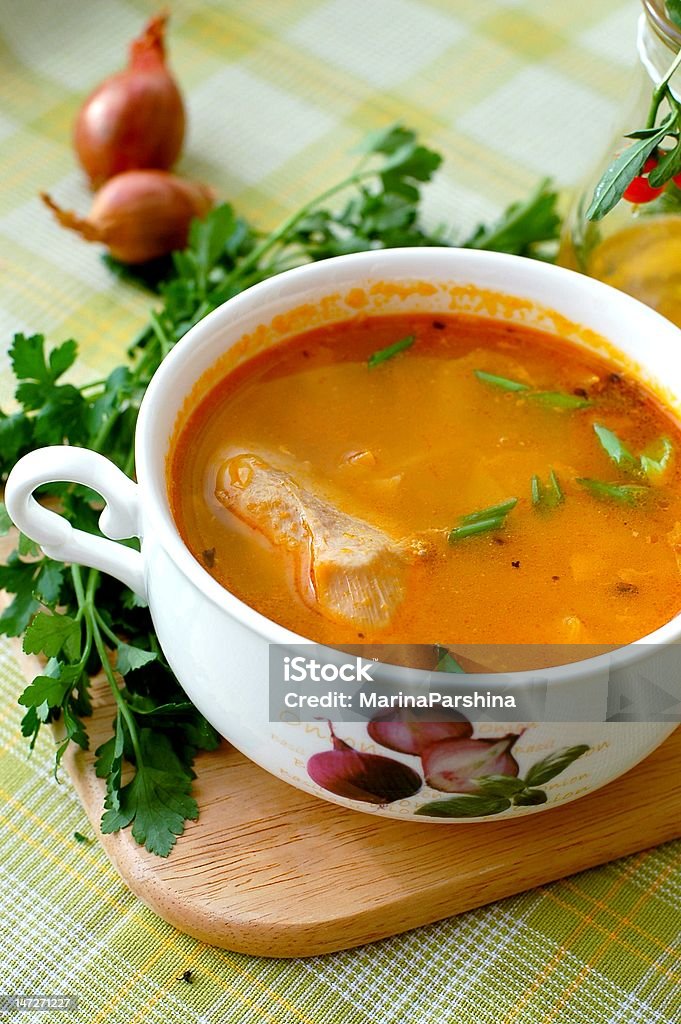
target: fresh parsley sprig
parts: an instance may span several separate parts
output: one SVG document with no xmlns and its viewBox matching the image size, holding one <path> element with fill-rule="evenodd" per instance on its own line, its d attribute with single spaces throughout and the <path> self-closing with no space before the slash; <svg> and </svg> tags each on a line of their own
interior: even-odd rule
<svg viewBox="0 0 681 1024">
<path fill-rule="evenodd" d="M 271 233 L 262 235 L 226 203 L 192 226 L 187 248 L 152 266 L 131 269 L 105 259 L 111 270 L 156 292 L 157 302 L 147 324 L 130 344 L 127 361 L 103 379 L 78 387 L 62 379 L 77 359 L 77 344 L 71 339 L 50 350 L 43 336 L 17 334 L 9 356 L 16 381 L 16 410 L 0 413 L 0 473 L 4 478 L 20 455 L 40 445 L 70 443 L 102 451 L 129 475 L 134 472 L 134 434 L 139 406 L 152 374 L 179 339 L 210 311 L 251 285 L 296 265 L 349 252 L 392 247 L 454 244 L 543 256 L 558 236 L 557 196 L 544 182 L 526 202 L 512 205 L 493 228 L 480 227 L 466 240 L 447 230 L 427 230 L 418 218 L 422 187 L 441 163 L 440 155 L 420 144 L 414 133 L 399 125 L 368 137 L 355 170 L 296 212 Z M 218 735 L 187 699 L 164 659 L 147 609 L 123 584 L 94 570 L 69 567 L 42 555 L 28 539 L 22 537 L 0 572 L 0 585 L 14 597 L 0 618 L 0 632 L 12 636 L 24 635 L 25 650 L 44 656 L 46 666 L 21 695 L 23 732 L 33 746 L 43 724 L 60 719 L 65 735 L 56 748 L 57 767 L 69 743 L 88 748 L 86 720 L 91 710 L 90 679 L 102 672 L 116 704 L 111 736 L 96 752 L 96 773 L 107 782 L 102 829 L 108 833 L 131 825 L 133 838 L 152 852 L 165 857 L 197 809 L 191 790 L 195 754 L 217 746 Z M 101 506 L 100 496 L 77 484 L 51 484 L 42 488 L 41 499 L 54 503 L 73 525 L 96 534 Z M 10 525 L 0 506 L 0 534 Z M 133 774 L 123 785 L 124 765 Z"/>
</svg>

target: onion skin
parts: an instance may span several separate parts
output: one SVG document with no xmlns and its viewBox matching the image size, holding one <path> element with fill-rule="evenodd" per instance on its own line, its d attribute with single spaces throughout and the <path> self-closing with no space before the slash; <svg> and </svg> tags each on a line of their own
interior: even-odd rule
<svg viewBox="0 0 681 1024">
<path fill-rule="evenodd" d="M 422 754 L 422 762 L 427 784 L 432 788 L 449 793 L 478 793 L 479 789 L 475 780 L 483 776 L 492 775 L 519 776 L 519 767 L 510 751 L 520 736 L 510 734 L 500 739 L 447 739 L 437 742 L 426 748 Z"/>
<path fill-rule="evenodd" d="M 150 20 L 141 35 L 131 43 L 128 67 L 103 81 L 83 104 L 74 126 L 74 147 L 80 163 L 95 189 L 115 175 L 128 170 L 146 168 L 167 169 L 173 166 L 181 151 L 185 133 L 185 111 L 181 94 L 165 63 L 164 33 L 168 15 L 163 12 Z"/>
<path fill-rule="evenodd" d="M 414 712 L 404 711 L 385 715 L 371 720 L 367 728 L 369 736 L 377 743 L 392 750 L 408 754 L 419 755 L 429 746 L 444 739 L 471 738 L 473 731 L 472 725 L 462 717 L 458 720 L 452 715 L 448 720 L 442 713 L 439 720 L 436 711 L 428 710 L 420 715 Z"/>
<path fill-rule="evenodd" d="M 422 787 L 422 779 L 413 769 L 394 759 L 360 752 L 336 737 L 329 722 L 334 749 L 312 755 L 307 761 L 307 770 L 310 777 L 322 788 L 343 798 L 380 805 L 413 796 Z"/>
<path fill-rule="evenodd" d="M 82 218 L 72 212 L 63 210 L 46 194 L 41 194 L 42 199 L 53 212 L 61 225 L 75 231 L 88 241 L 104 243 L 113 257 L 127 264 L 140 264 L 185 247 L 191 222 L 195 218 L 203 218 L 212 207 L 214 199 L 213 191 L 203 184 L 189 181 L 163 171 L 142 170 L 125 172 L 109 180 L 96 195 L 87 218 Z"/>
</svg>

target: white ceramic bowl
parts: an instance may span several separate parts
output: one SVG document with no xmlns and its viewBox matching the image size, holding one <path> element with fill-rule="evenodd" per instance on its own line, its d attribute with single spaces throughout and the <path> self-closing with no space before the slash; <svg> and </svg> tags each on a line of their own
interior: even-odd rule
<svg viewBox="0 0 681 1024">
<path fill-rule="evenodd" d="M 663 387 L 672 405 L 681 402 L 681 331 L 646 306 L 601 283 L 557 267 L 503 254 L 446 248 L 422 248 L 352 254 L 296 269 L 255 286 L 227 302 L 190 330 L 157 370 L 142 404 L 136 436 L 137 485 L 96 452 L 70 447 L 46 448 L 25 456 L 12 471 L 6 487 L 6 505 L 15 524 L 54 558 L 81 563 L 113 574 L 147 599 L 162 648 L 189 697 L 218 730 L 252 760 L 289 783 L 334 802 L 381 815 L 411 819 L 424 803 L 449 796 L 424 786 L 416 795 L 381 805 L 348 799 L 319 788 L 305 768 L 310 756 L 330 748 L 329 731 L 323 723 L 271 723 L 268 719 L 268 644 L 306 642 L 246 605 L 216 582 L 185 548 L 171 515 L 165 483 L 165 463 L 173 429 L 208 386 L 199 379 L 216 362 L 223 373 L 249 356 L 305 329 L 369 313 L 460 312 L 515 320 L 556 331 L 594 350 L 622 352 L 643 379 Z M 590 749 L 546 785 L 547 803 L 506 808 L 496 818 L 534 813 L 591 792 L 636 765 L 674 729 L 668 722 L 589 722 L 531 723 L 514 749 L 522 776 L 535 761 L 558 749 L 585 744 Z M 81 533 L 56 514 L 40 507 L 31 494 L 41 484 L 63 479 L 94 487 L 108 502 L 99 524 L 108 540 Z M 602 671 L 598 659 L 563 669 L 548 686 L 578 703 Z M 651 663 L 681 634 L 680 616 L 623 652 L 630 663 Z M 338 729 L 343 739 L 364 750 L 389 756 L 420 773 L 419 758 L 370 744 L 364 723 L 347 723 Z M 142 538 L 141 554 L 112 541 L 132 536 Z M 475 731 L 492 737 L 514 730 L 508 723 Z"/>
</svg>

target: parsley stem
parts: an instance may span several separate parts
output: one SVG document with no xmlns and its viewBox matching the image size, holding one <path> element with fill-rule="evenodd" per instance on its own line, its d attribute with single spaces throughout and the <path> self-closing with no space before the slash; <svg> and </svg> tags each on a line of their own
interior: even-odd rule
<svg viewBox="0 0 681 1024">
<path fill-rule="evenodd" d="M 88 580 L 85 600 L 87 605 L 93 607 L 94 605 L 94 597 L 99 581 L 99 573 L 97 570 L 91 569 L 88 575 Z"/>
<path fill-rule="evenodd" d="M 127 352 L 128 356 L 132 357 L 138 350 L 143 352 L 153 334 L 148 322 L 144 327 L 140 329 L 128 347 Z"/>
<path fill-rule="evenodd" d="M 143 764 L 143 758 L 137 730 L 137 724 L 133 714 L 123 695 L 114 675 L 105 645 L 92 607 L 92 617 L 94 642 L 99 656 L 104 673 L 119 710 L 127 726 L 135 757 L 135 762 L 138 768 Z"/>
<path fill-rule="evenodd" d="M 521 226 L 527 216 L 527 207 L 539 201 L 550 185 L 550 178 L 545 178 L 540 181 L 527 201 L 527 204 L 520 203 L 509 209 L 509 215 L 503 221 L 484 232 L 479 239 L 474 236 L 475 240 L 474 245 L 471 240 L 462 244 L 464 248 L 477 248 L 492 251 L 498 250 L 502 241 L 512 235 L 514 230 Z"/>
<path fill-rule="evenodd" d="M 85 626 L 85 646 L 78 663 L 78 666 L 85 670 L 92 648 L 93 637 L 91 623 L 87 614 L 87 605 L 85 593 L 83 588 L 81 570 L 79 565 L 71 565 L 71 574 L 78 605 L 77 620 L 83 619 Z"/>
<path fill-rule="evenodd" d="M 161 322 L 160 318 L 156 312 L 152 311 L 150 314 L 150 322 L 154 332 L 159 341 L 161 348 L 161 359 L 162 361 L 172 348 L 174 343 L 168 334 Z"/>
<path fill-rule="evenodd" d="M 304 206 L 287 218 L 243 259 L 238 269 L 237 276 L 242 276 L 244 272 L 250 270 L 257 265 L 265 254 L 286 237 L 289 232 L 317 206 L 346 188 L 360 183 L 361 181 L 375 176 L 377 172 L 371 168 L 357 170 L 340 182 L 324 191 Z"/>
<path fill-rule="evenodd" d="M 89 625 L 92 637 L 99 656 L 102 668 L 119 711 L 125 721 L 135 755 L 136 763 L 139 767 L 143 762 L 142 753 L 135 719 L 132 711 L 125 699 L 116 680 L 100 629 L 100 622 L 108 634 L 108 627 L 101 621 L 101 617 L 95 608 L 95 595 L 100 575 L 97 570 L 89 570 L 87 587 L 84 594 L 79 567 L 73 566 L 72 576 L 78 600 L 85 609 L 86 621 Z"/>
<path fill-rule="evenodd" d="M 94 614 L 100 627 L 113 643 L 117 649 L 121 641 L 119 637 L 112 631 L 96 608 L 93 608 Z"/>
<path fill-rule="evenodd" d="M 82 582 L 82 576 L 80 566 L 76 565 L 71 565 L 71 574 L 79 606 L 79 610 L 83 608 L 86 600 Z"/>
<path fill-rule="evenodd" d="M 123 472 L 128 476 L 132 476 L 134 468 L 135 462 L 135 453 L 134 446 L 132 446 L 129 451 L 123 468 Z"/>
<path fill-rule="evenodd" d="M 113 410 L 104 422 L 94 439 L 91 446 L 94 451 L 101 452 L 101 451 L 120 415 L 120 410 Z"/>
</svg>

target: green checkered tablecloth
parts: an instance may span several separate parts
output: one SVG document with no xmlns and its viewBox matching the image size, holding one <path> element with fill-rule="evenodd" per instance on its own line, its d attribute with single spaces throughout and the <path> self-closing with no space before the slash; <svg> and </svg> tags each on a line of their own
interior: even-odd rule
<svg viewBox="0 0 681 1024">
<path fill-rule="evenodd" d="M 8 645 L 0 647 L 0 742 L 2 935 L 0 993 L 77 995 L 81 1008 L 56 1019 L 101 1022 L 285 1022 L 289 1024 L 425 1024 L 431 1022 L 494 1024 L 680 1024 L 681 843 L 672 844 L 373 946 L 320 958 L 292 961 L 257 959 L 206 947 L 167 926 L 126 891 L 98 845 L 77 845 L 73 831 L 91 833 L 73 791 L 51 777 L 51 741 L 45 735 L 29 761 L 19 731 L 20 669 Z M 172 62 L 188 96 L 191 131 L 181 170 L 211 183 L 249 217 L 270 226 L 349 167 L 348 152 L 368 130 L 401 119 L 446 155 L 446 167 L 428 193 L 427 217 L 468 227 L 528 191 L 546 173 L 566 186 L 580 179 L 597 155 L 631 77 L 636 14 L 635 0 L 249 0 L 174 0 L 170 41 Z M 35 197 L 46 187 L 64 204 L 84 209 L 89 199 L 69 146 L 70 125 L 82 95 L 120 62 L 127 43 L 156 4 L 138 0 L 0 0 L 0 321 L 6 348 L 15 329 L 44 331 L 54 341 L 73 335 L 81 343 L 83 379 L 113 366 L 144 317 L 148 300 L 132 287 L 113 281 L 93 250 L 57 228 Z M 8 398 L 11 383 L 3 353 L 0 403 Z M 194 972 L 192 985 L 176 980 L 188 968 Z"/>
</svg>

